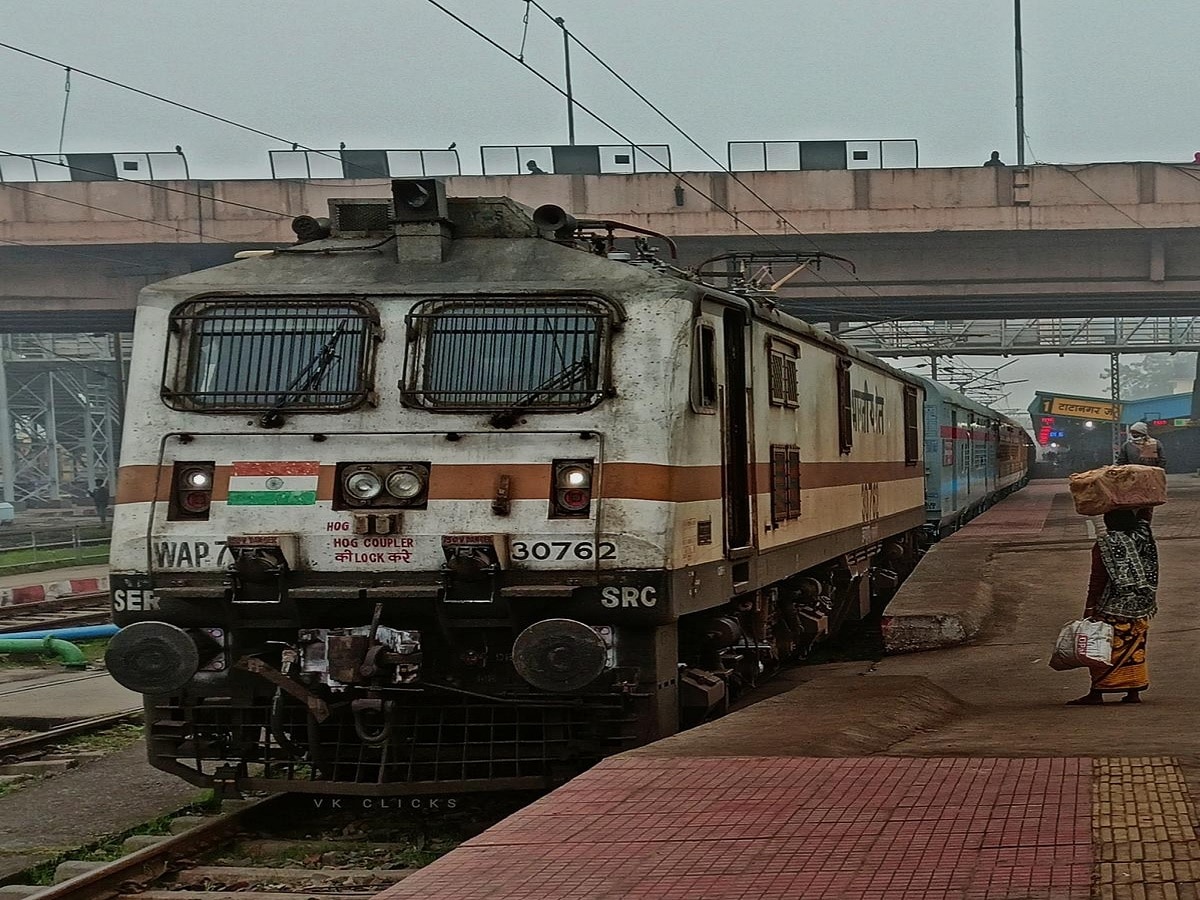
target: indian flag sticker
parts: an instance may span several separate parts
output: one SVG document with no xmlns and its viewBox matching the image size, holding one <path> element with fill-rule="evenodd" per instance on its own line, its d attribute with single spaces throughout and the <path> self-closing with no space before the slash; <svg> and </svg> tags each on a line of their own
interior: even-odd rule
<svg viewBox="0 0 1200 900">
<path fill-rule="evenodd" d="M 228 505 L 235 506 L 290 505 L 315 505 L 316 501 L 320 464 L 316 462 L 234 462 L 229 484 Z"/>
</svg>

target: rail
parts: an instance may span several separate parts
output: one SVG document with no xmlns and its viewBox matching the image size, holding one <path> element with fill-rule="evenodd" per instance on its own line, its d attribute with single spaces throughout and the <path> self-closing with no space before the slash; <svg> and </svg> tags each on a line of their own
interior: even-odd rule
<svg viewBox="0 0 1200 900">
<path fill-rule="evenodd" d="M 0 606 L 0 635 L 31 631 L 73 627 L 106 623 L 112 618 L 108 591 L 93 591 L 41 601 Z"/>
<path fill-rule="evenodd" d="M 181 833 L 112 861 L 92 870 L 27 896 L 27 900 L 103 900 L 130 893 L 133 886 L 146 885 L 165 874 L 177 860 L 191 859 L 229 839 L 239 831 L 247 820 L 255 815 L 262 815 L 281 802 L 287 795 L 277 795 L 254 802 L 240 809 L 215 817 Z"/>
<path fill-rule="evenodd" d="M 106 730 L 115 726 L 140 720 L 144 714 L 142 708 L 138 707 L 68 723 L 42 732 L 18 736 L 0 741 L 0 760 L 42 749 L 59 741 L 83 734 Z"/>
</svg>

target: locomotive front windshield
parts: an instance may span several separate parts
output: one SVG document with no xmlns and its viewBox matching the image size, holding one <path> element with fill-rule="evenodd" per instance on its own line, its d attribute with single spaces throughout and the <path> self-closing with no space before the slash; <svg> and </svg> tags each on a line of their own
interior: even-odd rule
<svg viewBox="0 0 1200 900">
<path fill-rule="evenodd" d="M 236 299 L 185 303 L 172 314 L 172 326 L 183 335 L 186 352 L 181 354 L 175 386 L 167 398 L 189 408 L 210 411 L 284 408 L 332 411 L 350 409 L 365 400 L 369 391 L 370 349 L 373 326 L 373 310 L 363 302 L 342 300 L 248 300 Z"/>
<path fill-rule="evenodd" d="M 582 410 L 594 405 L 602 398 L 604 347 L 610 316 L 609 310 L 599 302 L 583 300 L 545 301 L 478 301 L 440 300 L 421 303 L 410 316 L 409 380 L 408 397 L 416 404 L 433 410 Z"/>
</svg>

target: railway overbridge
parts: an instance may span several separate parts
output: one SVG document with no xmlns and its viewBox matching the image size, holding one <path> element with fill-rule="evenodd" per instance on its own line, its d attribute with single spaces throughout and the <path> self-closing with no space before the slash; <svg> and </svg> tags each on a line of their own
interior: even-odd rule
<svg viewBox="0 0 1200 900">
<path fill-rule="evenodd" d="M 1176 163 L 1116 163 L 1067 166 L 670 173 L 450 176 L 450 196 L 509 196 L 530 206 L 554 202 L 580 217 L 613 219 L 676 237 L 682 266 L 731 251 L 789 254 L 821 250 L 851 262 L 824 261 L 795 272 L 788 262 L 759 266 L 746 274 L 784 283 L 779 292 L 783 306 L 880 355 L 942 357 L 961 354 L 1110 353 L 1199 349 L 1197 302 L 1200 290 L 1200 169 Z M 138 290 L 147 283 L 231 260 L 235 251 L 291 243 L 293 216 L 323 213 L 330 198 L 388 196 L 387 178 L 0 182 L 0 330 L 8 335 L 0 349 L 0 375 L 10 383 L 0 422 L 26 422 L 25 432 L 0 457 L 29 460 L 23 486 L 4 478 L 4 499 L 59 499 L 63 480 L 49 473 L 64 426 L 83 468 L 69 475 L 90 486 L 111 470 L 113 450 L 103 435 L 120 433 L 120 341 L 106 340 L 107 355 L 85 361 L 95 371 L 83 393 L 69 387 L 80 382 L 76 361 L 53 356 L 30 363 L 24 344 L 54 345 L 55 338 L 15 339 L 15 334 L 117 334 L 130 330 Z M 56 418 L 52 401 L 61 394 L 78 408 Z M 64 373 L 54 379 L 57 358 Z"/>
</svg>

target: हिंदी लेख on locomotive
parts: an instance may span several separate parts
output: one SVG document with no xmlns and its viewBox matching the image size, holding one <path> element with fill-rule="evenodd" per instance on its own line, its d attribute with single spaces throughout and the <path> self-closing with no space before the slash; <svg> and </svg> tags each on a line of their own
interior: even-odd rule
<svg viewBox="0 0 1200 900">
<path fill-rule="evenodd" d="M 1024 481 L 1016 427 L 988 409 L 888 366 L 778 310 L 770 295 L 717 289 L 654 258 L 643 239 L 632 254 L 614 252 L 615 222 L 575 221 L 554 206 L 530 215 L 508 199 L 449 199 L 435 180 L 394 181 L 392 199 L 330 201 L 331 219 L 297 218 L 298 244 L 148 286 L 140 296 L 112 546 L 113 639 L 106 660 L 117 681 L 144 694 L 151 763 L 197 784 L 222 788 L 386 794 L 545 786 L 608 753 L 652 740 L 723 711 L 732 697 L 887 597 L 918 561 L 923 541 Z"/>
</svg>

